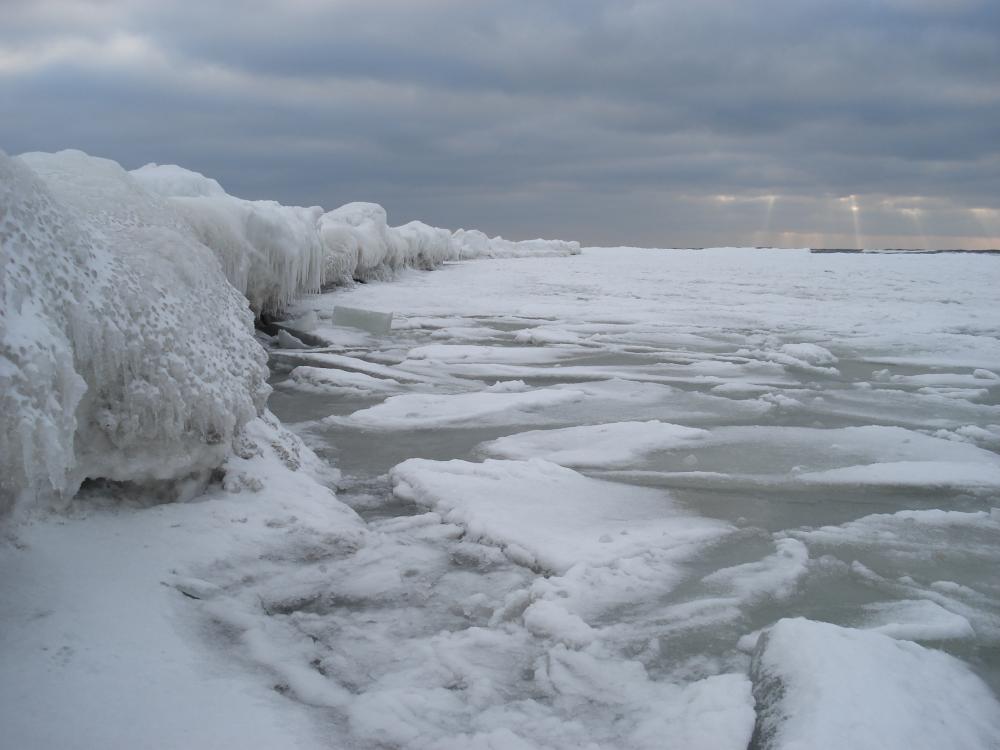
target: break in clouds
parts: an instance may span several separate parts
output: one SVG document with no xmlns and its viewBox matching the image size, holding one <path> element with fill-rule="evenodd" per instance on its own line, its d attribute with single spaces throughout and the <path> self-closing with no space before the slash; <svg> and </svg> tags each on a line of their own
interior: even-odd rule
<svg viewBox="0 0 1000 750">
<path fill-rule="evenodd" d="M 418 217 L 436 226 L 473 226 L 515 238 L 556 235 L 595 244 L 672 246 L 726 244 L 996 248 L 1000 241 L 1000 5 L 990 0 L 793 1 L 689 0 L 678 2 L 380 2 L 299 0 L 215 3 L 3 0 L 0 52 L 0 146 L 10 153 L 76 147 L 135 167 L 150 161 L 175 162 L 217 178 L 232 194 L 331 207 L 357 198 L 381 202 L 398 224 Z"/>
</svg>

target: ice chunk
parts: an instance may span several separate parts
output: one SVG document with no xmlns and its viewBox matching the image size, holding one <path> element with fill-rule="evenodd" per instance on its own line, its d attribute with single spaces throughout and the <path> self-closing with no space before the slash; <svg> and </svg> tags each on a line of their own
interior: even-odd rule
<svg viewBox="0 0 1000 750">
<path fill-rule="evenodd" d="M 975 633 L 968 619 L 926 599 L 893 601 L 864 606 L 866 628 L 895 638 L 928 641 L 974 638 Z"/>
<path fill-rule="evenodd" d="M 836 365 L 839 359 L 827 349 L 817 344 L 803 342 L 797 343 L 785 344 L 781 346 L 781 352 L 811 365 L 818 366 Z"/>
<path fill-rule="evenodd" d="M 1000 745 L 1000 705 L 989 689 L 965 664 L 950 655 L 876 633 L 798 618 L 781 620 L 759 638 L 751 669 L 758 714 L 753 745 L 761 750 L 798 749 L 884 748 L 982 750 Z"/>
<path fill-rule="evenodd" d="M 278 330 L 276 338 L 277 343 L 281 348 L 290 349 L 307 349 L 311 347 L 301 341 L 301 340 L 282 328 Z"/>
<path fill-rule="evenodd" d="M 764 599 L 779 600 L 788 597 L 794 593 L 800 580 L 804 577 L 808 570 L 809 553 L 807 547 L 800 541 L 786 538 L 775 540 L 776 553 L 761 560 L 721 569 L 710 574 L 703 579 L 703 583 L 713 587 L 720 587 L 736 593 L 742 603 L 755 603 Z"/>
<path fill-rule="evenodd" d="M 479 449 L 484 453 L 501 458 L 522 459 L 539 458 L 566 466 L 615 467 L 631 464 L 652 451 L 678 448 L 704 439 L 709 433 L 705 430 L 651 420 L 646 422 L 621 422 L 525 432 L 501 438 L 481 445 Z"/>
<path fill-rule="evenodd" d="M 391 329 L 393 314 L 354 308 L 339 305 L 334 308 L 332 319 L 333 325 L 357 328 L 376 334 L 381 335 L 389 333 Z"/>
<path fill-rule="evenodd" d="M 304 366 L 300 366 L 293 369 L 286 384 L 292 384 L 303 389 L 324 392 L 342 392 L 367 393 L 397 390 L 401 387 L 399 382 L 390 378 L 374 377 L 365 373 L 339 369 Z"/>
<path fill-rule="evenodd" d="M 391 397 L 381 404 L 357 411 L 344 418 L 329 418 L 345 424 L 375 429 L 424 429 L 467 425 L 482 420 L 498 423 L 519 423 L 532 418 L 531 412 L 539 409 L 582 400 L 586 396 L 581 390 L 549 388 L 515 392 L 495 392 L 487 391 L 446 395 L 424 394 L 408 394 Z"/>
<path fill-rule="evenodd" d="M 1000 464 L 994 464 L 953 461 L 896 461 L 844 467 L 822 471 L 798 474 L 799 481 L 816 484 L 870 485 L 896 487 L 1000 487 Z"/>
<path fill-rule="evenodd" d="M 443 462 L 412 458 L 396 466 L 390 474 L 397 495 L 438 511 L 446 521 L 464 526 L 470 537 L 501 546 L 514 561 L 562 573 L 577 563 L 604 564 L 656 550 L 695 548 L 729 530 L 728 525 L 686 514 L 662 491 L 611 484 L 538 459 L 526 462 L 491 460 L 479 463 L 456 460 Z"/>
</svg>

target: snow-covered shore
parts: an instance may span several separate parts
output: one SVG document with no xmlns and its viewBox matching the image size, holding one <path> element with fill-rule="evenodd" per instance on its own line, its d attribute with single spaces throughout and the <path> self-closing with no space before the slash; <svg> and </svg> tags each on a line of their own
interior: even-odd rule
<svg viewBox="0 0 1000 750">
<path fill-rule="evenodd" d="M 474 232 L 441 230 L 416 222 L 390 228 L 382 206 L 355 202 L 329 212 L 229 196 L 216 181 L 176 166 L 149 165 L 128 173 L 116 163 L 71 150 L 54 154 L 31 153 L 10 159 L 0 151 L 0 323 L 0 517 L 20 506 L 72 497 L 85 479 L 146 483 L 159 492 L 181 494 L 199 486 L 230 455 L 243 455 L 243 427 L 263 413 L 267 397 L 265 355 L 253 335 L 253 314 L 275 313 L 300 296 L 329 285 L 389 277 L 403 267 L 433 268 L 448 260 L 509 255 L 579 253 L 578 243 L 558 241 L 511 242 Z"/>
</svg>

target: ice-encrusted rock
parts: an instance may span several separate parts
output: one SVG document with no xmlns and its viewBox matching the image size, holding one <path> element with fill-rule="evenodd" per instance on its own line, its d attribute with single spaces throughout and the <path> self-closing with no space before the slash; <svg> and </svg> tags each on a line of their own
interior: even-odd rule
<svg viewBox="0 0 1000 750">
<path fill-rule="evenodd" d="M 253 336 L 252 317 L 244 299 L 228 284 L 213 253 L 196 239 L 187 224 L 166 202 L 142 189 L 117 163 L 68 150 L 55 154 L 28 154 L 15 158 L 0 156 L 0 514 L 20 502 L 72 495 L 86 477 L 131 481 L 173 480 L 213 469 L 224 461 L 243 426 L 263 409 L 267 394 L 265 358 Z"/>
<path fill-rule="evenodd" d="M 762 635 L 754 653 L 751 670 L 758 718 L 751 747 L 757 750 L 827 750 L 881 748 L 984 750 L 1000 746 L 1000 706 L 987 685 L 959 660 L 947 654 L 884 635 L 798 618 L 781 620 Z"/>
</svg>

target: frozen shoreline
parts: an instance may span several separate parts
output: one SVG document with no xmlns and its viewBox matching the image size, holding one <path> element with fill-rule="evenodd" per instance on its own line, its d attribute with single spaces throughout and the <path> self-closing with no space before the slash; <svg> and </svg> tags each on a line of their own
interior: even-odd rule
<svg viewBox="0 0 1000 750">
<path fill-rule="evenodd" d="M 304 299 L 289 312 L 334 346 L 322 352 L 273 350 L 270 406 L 298 437 L 259 406 L 228 428 L 214 481 L 172 504 L 134 485 L 90 481 L 60 512 L 31 511 L 0 546 L 0 598 L 12 604 L 0 614 L 0 719 L 11 743 L 33 747 L 160 746 L 657 747 L 669 736 L 689 748 L 745 748 L 755 728 L 762 747 L 801 741 L 836 746 L 845 716 L 861 717 L 851 730 L 905 748 L 938 747 L 942 739 L 916 720 L 928 716 L 956 747 L 989 747 L 998 740 L 1000 604 L 990 573 L 1000 561 L 996 495 L 1000 479 L 1000 348 L 990 326 L 998 268 L 987 256 L 815 255 L 802 251 L 709 250 L 686 254 L 588 248 L 581 256 L 458 264 Z M 99 231 L 74 207 L 49 227 L 82 226 L 76 259 L 144 237 L 181 237 L 192 254 L 197 240 L 146 197 Z M 332 325 L 332 306 L 342 304 L 397 313 L 393 329 L 383 337 Z M 44 308 L 25 331 L 53 330 L 82 298 L 72 286 L 60 309 Z M 248 314 L 232 296 L 230 335 L 254 345 Z M 183 418 L 146 437 L 151 447 L 190 434 Z M 89 430 L 130 429 L 94 407 Z M 114 369 L 85 382 L 100 392 L 118 384 Z M 133 401 L 105 393 L 122 421 Z M 267 395 L 262 369 L 253 372 L 252 392 Z M 104 185 L 130 183 L 106 164 Z M 214 363 L 231 376 L 239 351 Z M 68 164 L 36 156 L 52 173 Z"/>
</svg>

